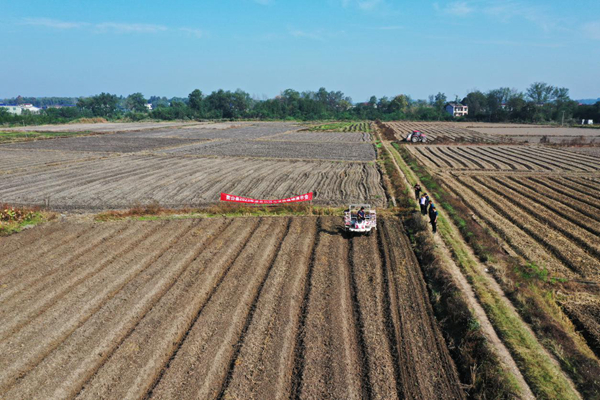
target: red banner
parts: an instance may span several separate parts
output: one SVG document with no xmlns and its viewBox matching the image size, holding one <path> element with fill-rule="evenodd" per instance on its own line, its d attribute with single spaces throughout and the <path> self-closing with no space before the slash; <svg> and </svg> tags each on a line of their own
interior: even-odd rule
<svg viewBox="0 0 600 400">
<path fill-rule="evenodd" d="M 221 201 L 234 202 L 249 204 L 266 204 L 264 205 L 277 204 L 289 203 L 298 202 L 309 201 L 313 199 L 313 193 L 312 192 L 301 195 L 295 196 L 290 198 L 282 199 L 269 200 L 261 199 L 251 199 L 253 198 L 242 197 L 224 193 L 221 193 Z"/>
</svg>

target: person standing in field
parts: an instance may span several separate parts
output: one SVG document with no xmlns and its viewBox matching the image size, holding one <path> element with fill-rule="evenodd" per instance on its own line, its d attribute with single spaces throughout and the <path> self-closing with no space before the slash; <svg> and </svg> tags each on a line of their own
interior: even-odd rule
<svg viewBox="0 0 600 400">
<path fill-rule="evenodd" d="M 420 206 L 422 215 L 426 215 L 427 205 L 427 200 L 426 193 L 425 193 L 421 196 L 420 201 Z"/>
<path fill-rule="evenodd" d="M 432 215 L 435 208 L 435 206 L 431 200 L 429 203 L 428 214 L 430 218 L 430 220 L 432 219 Z"/>
<path fill-rule="evenodd" d="M 438 213 L 435 207 L 436 206 L 432 206 L 432 210 L 430 213 L 430 222 L 432 226 L 432 232 L 435 234 L 437 231 L 437 223 Z"/>
<path fill-rule="evenodd" d="M 414 187 L 415 192 L 415 196 L 418 201 L 420 198 L 421 187 L 417 182 Z"/>
</svg>

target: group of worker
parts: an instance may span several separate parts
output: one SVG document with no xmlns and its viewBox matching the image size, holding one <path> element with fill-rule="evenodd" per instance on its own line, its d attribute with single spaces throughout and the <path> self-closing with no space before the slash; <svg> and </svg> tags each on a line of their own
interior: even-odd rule
<svg viewBox="0 0 600 400">
<path fill-rule="evenodd" d="M 416 199 L 418 200 L 420 206 L 420 210 L 422 215 L 428 215 L 432 226 L 432 232 L 435 233 L 437 232 L 437 225 L 438 213 L 436 208 L 433 202 L 430 198 L 427 193 L 421 193 L 421 186 L 416 183 L 414 187 Z"/>
</svg>

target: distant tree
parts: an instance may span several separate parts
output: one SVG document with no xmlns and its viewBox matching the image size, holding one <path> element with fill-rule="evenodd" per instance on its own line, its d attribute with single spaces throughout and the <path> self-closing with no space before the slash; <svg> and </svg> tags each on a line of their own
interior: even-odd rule
<svg viewBox="0 0 600 400">
<path fill-rule="evenodd" d="M 191 110 L 197 114 L 202 114 L 203 106 L 203 96 L 202 92 L 198 89 L 193 90 L 188 96 L 188 105 Z"/>
<path fill-rule="evenodd" d="M 140 92 L 129 95 L 125 101 L 125 107 L 129 110 L 134 112 L 143 113 L 148 111 L 147 106 L 146 108 L 147 101 Z"/>
<path fill-rule="evenodd" d="M 467 94 L 467 96 L 463 99 L 462 103 L 468 106 L 469 112 L 469 117 L 475 119 L 479 115 L 483 115 L 487 110 L 487 96 L 480 91 L 478 89 Z"/>
<path fill-rule="evenodd" d="M 445 94 L 438 92 L 438 93 L 434 98 L 434 106 L 436 110 L 441 111 L 443 110 L 447 102 L 447 98 Z"/>
<path fill-rule="evenodd" d="M 404 95 L 402 94 L 395 97 L 394 98 L 390 103 L 388 110 L 393 113 L 396 112 L 406 112 L 409 106 L 409 99 Z"/>
<path fill-rule="evenodd" d="M 526 91 L 527 97 L 534 103 L 540 105 L 545 104 L 552 100 L 553 94 L 555 92 L 555 88 L 552 86 L 542 82 L 534 82 Z"/>
<path fill-rule="evenodd" d="M 117 111 L 118 96 L 106 93 L 102 93 L 98 95 L 87 98 L 79 98 L 77 105 L 80 109 L 92 111 L 93 116 L 105 117 L 109 117 L 115 115 Z"/>
</svg>

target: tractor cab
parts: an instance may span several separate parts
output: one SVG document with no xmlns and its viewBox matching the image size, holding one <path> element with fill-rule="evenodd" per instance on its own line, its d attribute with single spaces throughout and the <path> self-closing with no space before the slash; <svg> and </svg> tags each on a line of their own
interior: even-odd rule
<svg viewBox="0 0 600 400">
<path fill-rule="evenodd" d="M 376 229 L 377 225 L 376 210 L 368 204 L 351 204 L 348 209 L 344 213 L 344 223 L 346 232 L 366 233 L 370 233 L 372 229 Z"/>
</svg>

